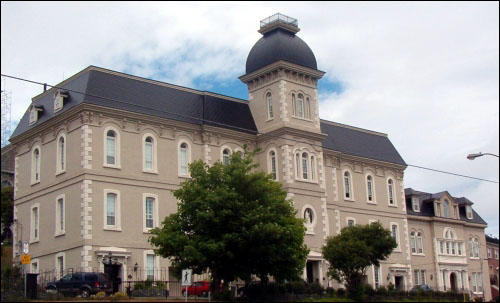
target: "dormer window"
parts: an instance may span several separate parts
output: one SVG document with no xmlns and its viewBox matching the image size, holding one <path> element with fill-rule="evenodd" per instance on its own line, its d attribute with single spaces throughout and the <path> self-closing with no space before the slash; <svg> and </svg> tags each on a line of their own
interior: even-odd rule
<svg viewBox="0 0 500 303">
<path fill-rule="evenodd" d="M 417 197 L 412 197 L 412 207 L 414 212 L 420 212 L 419 205 L 419 198 Z"/>
<path fill-rule="evenodd" d="M 467 205 L 466 208 L 466 213 L 467 219 L 471 219 L 469 220 L 473 219 L 472 209 L 470 205 Z"/>
<path fill-rule="evenodd" d="M 58 90 L 54 95 L 54 112 L 56 112 L 62 109 L 64 100 L 68 95 L 66 91 L 64 91 Z"/>
<path fill-rule="evenodd" d="M 34 105 L 33 105 L 30 107 L 29 122 L 30 125 L 36 123 L 38 119 L 38 112 L 42 111 L 42 108 Z"/>
<path fill-rule="evenodd" d="M 445 200 L 443 205 L 444 209 L 444 217 L 447 218 L 449 217 L 449 208 L 450 206 L 448 201 L 446 200 Z"/>
</svg>

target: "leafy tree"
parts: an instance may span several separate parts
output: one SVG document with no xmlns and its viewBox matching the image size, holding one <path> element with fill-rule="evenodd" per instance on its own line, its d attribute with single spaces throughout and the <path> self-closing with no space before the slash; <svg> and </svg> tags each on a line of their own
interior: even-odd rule
<svg viewBox="0 0 500 303">
<path fill-rule="evenodd" d="M 369 266 L 373 265 L 378 266 L 380 261 L 386 259 L 397 245 L 389 230 L 383 228 L 379 222 L 368 225 L 360 225 L 342 228 L 341 234 L 327 239 L 327 244 L 322 248 L 323 256 L 329 263 L 329 270 L 328 275 L 340 282 L 344 282 L 351 298 L 359 299 L 363 291 L 362 278 Z"/>
<path fill-rule="evenodd" d="M 200 161 L 193 162 L 189 167 L 191 178 L 182 183 L 182 187 L 173 193 L 178 200 L 178 212 L 170 215 L 163 220 L 162 227 L 153 229 L 149 241 L 156 248 L 155 252 L 163 257 L 171 259 L 173 266 L 179 269 L 192 268 L 194 273 L 200 273 L 208 269 L 213 277 L 213 288 L 223 279 L 225 284 L 238 278 L 248 281 L 252 275 L 256 275 L 266 282 L 269 274 L 278 279 L 294 279 L 303 271 L 308 250 L 303 242 L 305 231 L 302 220 L 295 217 L 296 212 L 290 200 L 286 200 L 286 192 L 281 188 L 281 184 L 272 180 L 272 176 L 256 170 L 258 164 L 253 164 L 253 158 L 258 150 L 251 152 L 233 153 L 228 164 L 224 165 L 218 161 L 211 167 Z"/>
<path fill-rule="evenodd" d="M 10 226 L 13 222 L 13 187 L 9 186 L 5 186 L 1 188 L 1 223 L 4 228 L 9 228 Z"/>
</svg>

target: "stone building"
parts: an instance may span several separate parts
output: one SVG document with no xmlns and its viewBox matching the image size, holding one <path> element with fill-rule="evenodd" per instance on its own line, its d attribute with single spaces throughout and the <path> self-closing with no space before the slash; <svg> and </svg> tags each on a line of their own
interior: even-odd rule
<svg viewBox="0 0 500 303">
<path fill-rule="evenodd" d="M 490 278 L 491 290 L 492 298 L 495 298 L 499 296 L 499 239 L 491 236 L 486 235 L 486 245 L 488 264 L 489 280 Z"/>
<path fill-rule="evenodd" d="M 15 241 L 29 241 L 32 258 L 32 270 L 76 268 L 106 270 L 103 260 L 110 252 L 116 261 L 114 267 L 121 280 L 136 279 L 132 267 L 145 269 L 143 278 L 173 279 L 168 260 L 155 256 L 147 240 L 150 228 L 158 226 L 163 217 L 177 210 L 177 203 L 172 193 L 189 175 L 186 164 L 199 158 L 209 164 L 226 159 L 231 153 L 241 151 L 244 144 L 262 149 L 256 160 L 283 185 L 298 212 L 297 216 L 307 219 L 305 243 L 311 249 L 304 272 L 304 280 L 320 282 L 324 286 L 339 286 L 326 278 L 327 265 L 320 253 L 327 236 L 338 235 L 344 226 L 379 221 L 392 232 L 398 243 L 397 250 L 378 268 L 371 268 L 366 278 L 371 285 L 380 286 L 392 283 L 403 289 L 412 288 L 413 280 L 403 176 L 406 164 L 385 134 L 319 119 L 317 83 L 324 74 L 318 67 L 313 51 L 296 34 L 299 30 L 297 20 L 281 15 L 275 15 L 261 21 L 260 32 L 263 36 L 250 51 L 246 64 L 246 73 L 239 79 L 248 85 L 248 101 L 203 91 L 196 90 L 91 66 L 36 97 L 10 139 L 15 151 Z"/>
<path fill-rule="evenodd" d="M 13 186 L 14 184 L 14 150 L 11 144 L 7 145 L 1 149 L 1 185 L 2 187 L 7 186 Z"/>
</svg>

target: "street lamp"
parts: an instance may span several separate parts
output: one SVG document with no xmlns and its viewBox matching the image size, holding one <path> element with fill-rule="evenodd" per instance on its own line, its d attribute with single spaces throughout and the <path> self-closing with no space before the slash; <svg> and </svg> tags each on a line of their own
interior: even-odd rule
<svg viewBox="0 0 500 303">
<path fill-rule="evenodd" d="M 491 153 L 480 153 L 482 152 L 477 153 L 469 154 L 466 159 L 473 160 L 478 157 L 484 156 L 485 155 L 489 155 L 494 156 L 498 158 L 499 158 L 499 156 Z"/>
</svg>

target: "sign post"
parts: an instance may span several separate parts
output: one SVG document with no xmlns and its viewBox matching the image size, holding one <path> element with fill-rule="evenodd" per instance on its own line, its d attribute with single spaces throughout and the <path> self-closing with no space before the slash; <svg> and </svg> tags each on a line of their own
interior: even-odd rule
<svg viewBox="0 0 500 303">
<path fill-rule="evenodd" d="M 26 264 L 30 264 L 30 255 L 28 254 L 29 252 L 29 242 L 27 241 L 26 240 L 23 244 L 23 249 L 22 262 L 24 277 L 24 296 L 26 299 Z"/>
<path fill-rule="evenodd" d="M 184 269 L 186 270 L 182 270 L 182 286 L 187 286 L 185 290 L 185 302 L 187 302 L 188 292 L 188 288 L 192 283 L 192 269 Z"/>
</svg>

